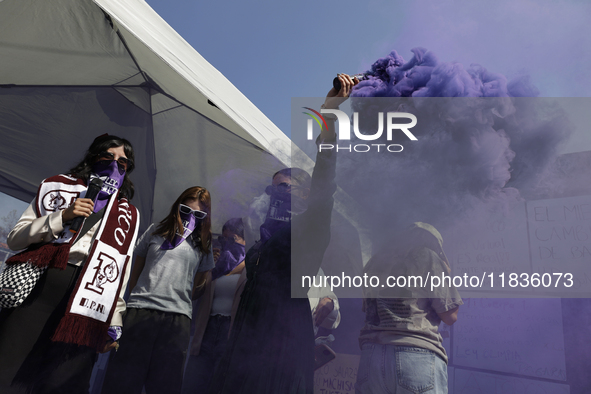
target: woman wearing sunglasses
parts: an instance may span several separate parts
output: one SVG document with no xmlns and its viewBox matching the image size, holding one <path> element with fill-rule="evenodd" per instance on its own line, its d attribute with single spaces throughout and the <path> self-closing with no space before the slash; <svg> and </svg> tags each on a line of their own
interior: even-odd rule
<svg viewBox="0 0 591 394">
<path fill-rule="evenodd" d="M 204 283 L 206 273 L 214 267 L 213 255 L 211 251 L 211 202 L 209 192 L 204 188 L 196 186 L 184 191 L 173 204 L 167 217 L 157 225 L 152 224 L 140 238 L 135 250 L 136 258 L 129 283 L 131 291 L 124 323 L 125 335 L 121 338 L 119 350 L 111 354 L 102 393 L 140 393 L 145 385 L 146 393 L 179 393 L 181 389 L 184 363 L 190 337 L 190 321 L 192 314 L 192 293 Z"/>
<path fill-rule="evenodd" d="M 134 188 L 128 174 L 133 170 L 134 153 L 131 144 L 125 139 L 106 134 L 96 138 L 88 149 L 83 160 L 67 173 L 45 179 L 38 188 L 37 196 L 25 211 L 8 237 L 7 243 L 12 250 L 27 250 L 12 257 L 6 264 L 20 264 L 27 263 L 44 268 L 44 272 L 25 301 L 17 308 L 4 308 L 0 313 L 0 393 L 20 392 L 21 385 L 32 393 L 88 393 L 88 386 L 97 351 L 107 351 L 116 346 L 117 334 L 121 332 L 122 316 L 125 306 L 123 295 L 131 266 L 128 262 L 132 254 L 139 227 L 139 213 L 127 200 L 133 198 Z M 95 199 L 85 198 L 89 182 L 95 178 L 102 178 L 103 186 Z M 75 218 L 84 218 L 84 224 L 75 232 L 73 223 Z M 119 234 L 117 240 L 108 234 Z M 124 214 L 125 222 L 117 220 Z"/>
</svg>

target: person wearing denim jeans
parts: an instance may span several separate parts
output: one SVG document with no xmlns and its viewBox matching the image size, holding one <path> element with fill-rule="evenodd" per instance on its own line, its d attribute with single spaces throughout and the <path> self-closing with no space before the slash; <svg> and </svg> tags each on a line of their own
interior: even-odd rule
<svg viewBox="0 0 591 394">
<path fill-rule="evenodd" d="M 454 286 L 441 286 L 430 291 L 409 286 L 402 288 L 372 291 L 367 289 L 363 302 L 366 315 L 366 325 L 361 331 L 359 340 L 362 351 L 356 385 L 356 394 L 420 394 L 447 394 L 447 357 L 438 328 L 441 321 L 449 325 L 456 323 L 459 306 L 464 304 Z M 365 267 L 365 272 L 372 275 L 383 274 L 399 277 L 424 276 L 427 271 L 434 275 L 449 275 L 450 269 L 442 247 L 442 238 L 438 231 L 429 224 L 417 222 L 401 235 L 393 245 L 375 254 Z"/>
<path fill-rule="evenodd" d="M 427 393 L 431 394 L 440 393 L 447 393 L 447 366 L 445 361 L 432 351 L 417 347 L 387 345 L 372 343 L 365 343 L 362 348 L 362 354 L 357 377 L 356 392 L 360 394 L 371 393 Z"/>
</svg>

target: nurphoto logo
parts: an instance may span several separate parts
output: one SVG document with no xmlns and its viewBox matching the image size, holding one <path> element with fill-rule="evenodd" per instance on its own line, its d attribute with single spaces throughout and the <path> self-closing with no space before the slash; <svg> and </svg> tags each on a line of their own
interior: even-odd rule
<svg viewBox="0 0 591 394">
<path fill-rule="evenodd" d="M 338 120 L 337 144 L 320 143 L 318 147 L 319 151 L 336 149 L 336 151 L 343 151 L 364 153 L 374 150 L 378 152 L 386 151 L 393 153 L 402 152 L 404 147 L 400 144 L 370 143 L 348 144 L 339 144 L 340 141 L 351 141 L 351 122 L 349 116 L 343 111 L 332 109 L 321 109 L 319 114 L 319 112 L 307 107 L 302 107 L 314 113 L 303 112 L 312 118 L 307 120 L 307 140 L 313 140 L 313 121 L 314 119 L 321 129 L 328 128 L 325 117 L 321 114 L 330 114 L 336 117 L 337 122 Z M 386 118 L 386 140 L 391 142 L 395 132 L 402 132 L 410 141 L 418 141 L 409 129 L 413 128 L 417 123 L 417 119 L 415 115 L 403 112 L 389 112 L 384 116 L 384 112 L 378 112 L 378 130 L 373 134 L 362 134 L 359 130 L 359 116 L 358 112 L 353 112 L 353 133 L 358 140 L 367 141 L 375 141 L 381 138 L 384 133 L 384 118 Z M 399 123 L 399 119 L 408 119 L 411 123 Z"/>
</svg>

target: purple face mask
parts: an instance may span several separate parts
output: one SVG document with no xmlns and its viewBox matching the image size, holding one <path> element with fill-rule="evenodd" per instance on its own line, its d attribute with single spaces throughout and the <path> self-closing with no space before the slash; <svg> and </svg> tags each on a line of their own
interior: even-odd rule
<svg viewBox="0 0 591 394">
<path fill-rule="evenodd" d="M 94 212 L 97 212 L 106 206 L 109 198 L 112 194 L 116 193 L 121 186 L 126 173 L 125 170 L 120 169 L 116 161 L 112 160 L 113 161 L 99 161 L 94 164 L 92 168 L 93 173 L 90 176 L 90 180 L 98 177 L 104 181 L 103 187 L 97 198 L 94 208 Z"/>
<path fill-rule="evenodd" d="M 197 224 L 197 220 L 192 213 L 186 213 L 179 212 L 182 223 L 183 221 L 184 230 L 182 235 L 177 233 L 174 238 L 172 242 L 165 240 L 161 246 L 161 250 L 168 250 L 176 248 L 179 245 L 193 232 Z"/>
<path fill-rule="evenodd" d="M 232 271 L 235 267 L 243 261 L 245 257 L 245 246 L 235 242 L 231 243 L 223 246 L 220 256 L 215 266 L 212 270 L 212 280 L 215 280 L 220 277 L 227 274 Z"/>
</svg>

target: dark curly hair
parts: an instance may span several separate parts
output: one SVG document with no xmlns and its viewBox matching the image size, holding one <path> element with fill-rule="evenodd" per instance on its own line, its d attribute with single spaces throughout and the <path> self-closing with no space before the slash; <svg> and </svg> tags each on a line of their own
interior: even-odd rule
<svg viewBox="0 0 591 394">
<path fill-rule="evenodd" d="M 123 146 L 127 159 L 134 163 L 134 154 L 132 145 L 128 140 L 112 135 L 105 134 L 96 138 L 90 146 L 85 154 L 83 160 L 74 167 L 69 170 L 69 174 L 85 180 L 87 184 L 92 171 L 92 167 L 95 162 L 97 157 L 102 153 L 106 151 L 110 148 Z M 134 192 L 134 186 L 132 182 L 129 178 L 129 174 L 133 171 L 133 164 L 127 170 L 125 174 L 124 179 L 120 188 L 120 195 L 129 199 L 133 198 Z"/>
</svg>

